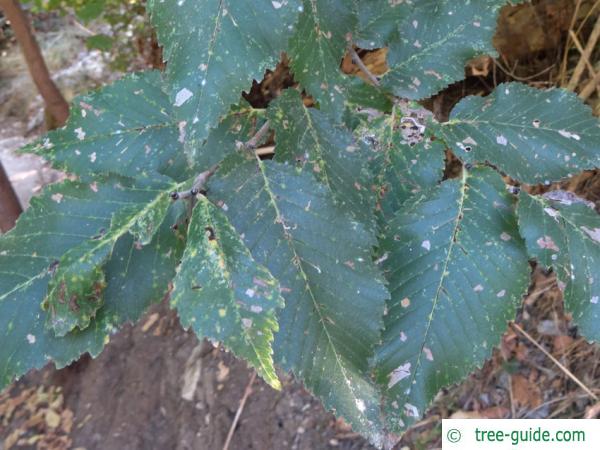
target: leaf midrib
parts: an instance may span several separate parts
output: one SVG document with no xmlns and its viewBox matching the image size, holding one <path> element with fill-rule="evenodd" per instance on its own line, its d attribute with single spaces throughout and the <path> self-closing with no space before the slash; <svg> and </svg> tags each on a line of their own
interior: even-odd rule
<svg viewBox="0 0 600 450">
<path fill-rule="evenodd" d="M 414 382 L 421 363 L 421 360 L 431 327 L 436 309 L 447 273 L 448 266 L 456 243 L 456 238 L 459 231 L 464 212 L 464 201 L 466 197 L 466 183 L 468 178 L 466 169 L 463 169 L 461 178 L 460 189 L 460 197 L 457 214 L 454 224 L 449 243 L 448 252 L 444 261 L 439 283 L 437 287 L 430 314 L 429 314 L 425 331 L 415 365 L 415 369 L 412 373 L 409 386 L 412 386 Z"/>
<path fill-rule="evenodd" d="M 228 291 L 231 302 L 234 306 L 235 315 L 238 323 L 243 331 L 246 341 L 251 347 L 262 369 L 264 376 L 266 377 L 272 372 L 271 368 L 265 366 L 264 362 L 253 340 L 248 328 L 242 327 L 242 317 L 239 310 L 239 306 L 235 299 L 233 292 L 229 287 Z M 220 243 L 216 247 L 216 249 L 227 270 L 221 271 L 224 278 L 226 273 L 230 274 L 227 280 L 229 282 L 229 286 L 234 286 L 235 284 L 233 277 L 234 271 L 231 270 L 231 266 L 227 257 Z M 202 207 L 205 208 L 207 219 L 214 230 L 220 230 L 216 233 L 217 237 L 221 235 L 220 228 L 213 219 L 207 204 L 209 201 L 205 197 L 201 200 L 202 204 Z M 275 380 L 269 380 L 269 384 L 275 382 Z M 250 257 L 247 253 L 245 256 Z"/>
<path fill-rule="evenodd" d="M 341 360 L 326 323 L 307 276 L 302 266 L 302 258 L 299 256 L 293 243 L 293 239 L 285 228 L 282 215 L 279 210 L 276 200 L 273 195 L 265 169 L 264 163 L 257 157 L 258 166 L 265 185 L 265 190 L 269 196 L 270 202 L 276 214 L 283 232 L 283 235 L 291 251 L 298 262 L 298 269 L 313 303 L 313 307 L 317 314 L 320 322 L 336 360 L 336 362 L 349 389 L 353 396 L 355 401 L 359 400 L 352 387 L 352 383 Z"/>
<path fill-rule="evenodd" d="M 165 190 L 159 192 L 152 201 L 148 203 L 140 210 L 133 214 L 131 218 L 126 223 L 114 230 L 110 230 L 102 239 L 98 240 L 97 244 L 87 252 L 86 252 L 75 261 L 70 263 L 69 266 L 73 266 L 75 264 L 81 264 L 87 256 L 94 253 L 106 244 L 113 244 L 130 229 L 138 218 L 150 210 L 160 201 L 167 191 Z M 47 297 L 51 296 L 60 287 L 60 283 L 48 292 Z M 172 186 L 173 190 L 177 190 L 186 183 L 184 182 Z M 118 210 L 113 213 L 112 218 L 121 211 L 122 210 Z M 85 240 L 72 249 L 76 248 L 86 242 Z M 107 257 L 109 258 L 112 251 L 111 249 Z M 40 275 L 38 274 L 35 278 L 36 278 Z"/>
</svg>

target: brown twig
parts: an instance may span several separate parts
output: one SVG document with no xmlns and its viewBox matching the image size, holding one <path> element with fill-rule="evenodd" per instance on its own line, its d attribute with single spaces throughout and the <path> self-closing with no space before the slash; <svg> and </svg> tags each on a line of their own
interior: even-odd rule
<svg viewBox="0 0 600 450">
<path fill-rule="evenodd" d="M 592 79 L 588 81 L 579 94 L 579 98 L 583 101 L 586 101 L 593 93 L 596 89 L 600 88 L 600 70 Z"/>
<path fill-rule="evenodd" d="M 589 61 L 590 56 L 600 38 L 600 18 L 599 16 L 596 22 L 585 47 L 581 53 L 581 57 L 576 66 L 567 86 L 567 89 L 574 90 L 579 83 L 582 74 Z M 570 32 L 570 36 L 573 37 L 574 33 Z"/>
<path fill-rule="evenodd" d="M 13 227 L 18 217 L 22 211 L 22 209 L 17 196 L 3 167 L 0 160 L 0 232 L 6 232 Z"/>
<path fill-rule="evenodd" d="M 196 177 L 194 181 L 191 189 L 186 191 L 173 191 L 170 195 L 173 200 L 182 200 L 194 197 L 203 190 L 207 182 L 211 176 L 215 173 L 218 168 L 218 165 L 215 165 L 208 170 L 201 173 Z"/>
<path fill-rule="evenodd" d="M 241 399 L 233 421 L 230 428 L 224 445 L 222 450 L 228 450 L 236 428 L 246 403 L 248 398 L 252 392 L 252 385 L 254 384 L 256 377 L 256 372 L 254 371 L 251 376 L 248 384 L 245 389 L 244 393 Z"/>
<path fill-rule="evenodd" d="M 266 135 L 270 128 L 270 124 L 268 119 L 261 127 L 254 136 L 244 143 L 238 141 L 238 149 L 255 150 L 261 141 Z"/>
<path fill-rule="evenodd" d="M 565 83 L 567 68 L 568 59 L 568 55 L 570 48 L 570 36 L 571 35 L 567 34 L 567 38 L 565 44 L 564 52 L 563 52 L 559 76 L 561 81 L 559 85 L 564 85 Z M 569 27 L 569 30 L 572 30 L 575 26 L 578 14 L 581 4 L 582 0 L 578 0 L 573 13 Z"/>
<path fill-rule="evenodd" d="M 514 68 L 511 72 L 501 64 L 500 61 L 494 59 L 493 62 L 500 70 L 508 76 L 518 81 L 523 81 L 521 82 L 529 81 L 538 77 L 548 72 L 554 68 L 555 64 L 549 66 L 535 74 L 525 77 L 517 76 L 514 72 Z"/>
<path fill-rule="evenodd" d="M 348 42 L 348 51 L 352 59 L 352 60 L 369 80 L 373 85 L 377 86 L 381 85 L 378 79 L 366 66 L 354 48 L 352 42 Z"/>
<path fill-rule="evenodd" d="M 591 78 L 594 79 L 596 75 L 596 73 L 589 59 L 588 55 L 586 51 L 582 46 L 580 42 L 575 33 L 571 30 L 568 31 L 571 36 L 575 45 L 581 56 L 581 58 L 584 62 L 585 66 L 586 66 Z"/>
<path fill-rule="evenodd" d="M 30 74 L 51 115 L 55 118 L 59 125 L 63 125 L 67 120 L 69 113 L 69 106 L 65 99 L 53 81 L 51 77 L 27 16 L 17 0 L 0 0 L 0 6 L 11 23 L 11 27 L 20 46 L 29 69 Z"/>
<path fill-rule="evenodd" d="M 598 397 L 578 378 L 567 368 L 562 364 L 529 334 L 525 330 L 515 323 L 512 323 L 511 326 L 519 332 L 525 337 L 555 364 L 559 367 L 561 371 L 567 375 L 573 381 L 583 389 L 590 397 L 596 401 L 598 401 Z"/>
</svg>

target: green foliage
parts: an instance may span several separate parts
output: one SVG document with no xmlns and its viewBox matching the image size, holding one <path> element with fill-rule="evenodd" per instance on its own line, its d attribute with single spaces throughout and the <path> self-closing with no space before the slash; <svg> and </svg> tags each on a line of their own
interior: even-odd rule
<svg viewBox="0 0 600 450">
<path fill-rule="evenodd" d="M 45 156 L 56 167 L 72 174 L 74 180 L 47 187 L 9 233 L 0 237 L 0 386 L 52 360 L 60 368 L 87 351 L 95 357 L 122 323 L 137 320 L 147 307 L 168 294 L 185 327 L 224 346 L 249 362 L 272 387 L 280 387 L 276 369 L 289 370 L 330 409 L 378 446 L 392 446 L 406 427 L 421 417 L 440 388 L 461 380 L 489 356 L 528 288 L 530 258 L 555 271 L 564 293 L 565 303 L 580 331 L 591 341 L 600 338 L 597 269 L 600 259 L 600 218 L 586 202 L 558 191 L 537 195 L 510 193 L 501 173 L 521 183 L 552 182 L 600 165 L 600 124 L 573 94 L 558 89 L 542 91 L 515 82 L 501 85 L 487 97 L 467 97 L 455 107 L 448 122 L 439 124 L 422 108 L 405 100 L 427 97 L 463 77 L 464 62 L 476 55 L 494 52 L 491 39 L 501 1 L 479 0 L 460 5 L 449 1 L 395 2 L 372 0 L 362 2 L 307 0 L 198 1 L 153 0 L 148 3 L 167 62 L 166 71 L 132 74 L 106 88 L 74 99 L 69 123 L 22 150 Z M 390 71 L 375 86 L 341 74 L 340 63 L 349 44 L 369 48 L 388 46 Z M 284 50 L 300 89 L 285 89 L 265 110 L 254 109 L 240 95 L 278 61 Z M 449 148 L 463 165 L 457 178 L 445 169 L 445 152 Z M 274 154 L 256 151 L 274 136 Z M 307 108 L 301 89 L 317 102 Z M 93 16 L 95 1 L 85 8 Z"/>
<path fill-rule="evenodd" d="M 285 307 L 279 314 L 280 330 L 275 339 L 275 359 L 281 366 L 292 371 L 303 380 L 306 386 L 322 399 L 327 407 L 335 410 L 353 423 L 360 432 L 380 441 L 378 402 L 377 393 L 368 376 L 368 359 L 378 341 L 384 304 L 387 292 L 371 258 L 371 249 L 375 242 L 374 236 L 342 209 L 337 207 L 328 189 L 318 183 L 311 173 L 298 171 L 288 164 L 257 160 L 252 156 L 237 153 L 225 160 L 209 186 L 209 197 L 224 210 L 258 262 L 267 267 L 280 284 Z"/>
<path fill-rule="evenodd" d="M 169 94 L 174 105 L 176 117 L 183 121 L 182 131 L 186 133 L 186 147 L 192 148 L 202 144 L 221 117 L 227 113 L 231 105 L 238 102 L 241 91 L 247 88 L 253 78 L 260 79 L 266 68 L 275 66 L 279 58 L 280 52 L 284 51 L 298 12 L 299 1 L 273 2 L 269 0 L 257 0 L 250 2 L 243 2 L 227 0 L 216 2 L 207 0 L 191 2 L 149 0 L 148 6 L 161 43 L 164 47 L 164 59 L 168 62 L 166 73 Z"/>
<path fill-rule="evenodd" d="M 293 90 L 284 93 L 269 106 L 268 114 L 272 127 L 275 131 L 277 144 L 274 160 L 295 164 L 304 171 L 312 172 L 319 181 L 325 186 L 336 203 L 351 216 L 369 227 L 373 226 L 374 197 L 370 189 L 372 176 L 368 168 L 368 149 L 354 138 L 351 132 L 342 126 L 338 126 L 322 111 L 305 107 L 299 94 Z"/>
<path fill-rule="evenodd" d="M 104 89 L 78 97 L 72 103 L 69 120 L 66 127 L 51 132 L 43 139 L 21 150 L 36 153 L 50 160 L 55 167 L 85 178 L 97 173 L 113 173 L 125 176 L 146 178 L 157 173 L 169 175 L 180 181 L 190 176 L 182 149 L 183 137 L 181 127 L 174 118 L 171 105 L 168 98 L 160 89 L 162 81 L 158 71 L 129 75 Z"/>
<path fill-rule="evenodd" d="M 493 347 L 499 340 L 528 286 L 529 273 L 524 244 L 519 235 L 514 208 L 515 199 L 507 193 L 500 176 L 488 167 L 463 172 L 460 179 L 447 180 L 437 186 L 416 195 L 386 223 L 380 245 L 384 256 L 384 272 L 389 283 L 391 298 L 388 303 L 382 344 L 375 357 L 377 377 L 385 393 L 385 410 L 390 429 L 398 431 L 419 417 L 440 388 L 459 381 L 489 356 Z"/>
<path fill-rule="evenodd" d="M 291 68 L 295 77 L 309 93 L 317 99 L 320 105 L 320 109 L 329 113 L 336 119 L 340 118 L 344 108 L 347 86 L 347 78 L 343 77 L 339 67 L 340 62 L 345 53 L 347 33 L 352 33 L 356 27 L 357 18 L 354 10 L 355 6 L 353 0 L 302 0 L 301 12 L 295 32 L 290 40 L 289 49 L 289 55 L 291 59 Z"/>
<path fill-rule="evenodd" d="M 496 53 L 491 43 L 499 10 L 505 0 L 476 0 L 464 3 L 451 0 L 420 0 L 400 21 L 394 31 L 395 35 L 389 44 L 388 62 L 390 70 L 383 79 L 384 87 L 398 96 L 410 99 L 422 99 L 435 94 L 450 84 L 464 78 L 464 65 L 471 59 L 479 55 Z"/>
<path fill-rule="evenodd" d="M 524 192 L 520 193 L 518 210 L 520 231 L 526 242 L 529 255 L 545 267 L 553 267 L 564 295 L 566 309 L 573 315 L 573 319 L 585 337 L 591 340 L 600 341 L 600 331 L 598 324 L 600 317 L 600 284 L 598 280 L 598 269 L 600 265 L 600 216 L 593 210 L 593 205 L 562 191 L 556 191 L 543 196 L 532 196 Z"/>
<path fill-rule="evenodd" d="M 406 200 L 418 193 L 436 185 L 442 179 L 444 166 L 444 153 L 445 147 L 442 142 L 433 140 L 429 137 L 414 145 L 410 145 L 401 131 L 410 127 L 410 122 L 402 123 L 400 115 L 395 106 L 391 115 L 380 118 L 361 129 L 360 133 L 365 134 L 374 144 L 375 155 L 372 159 L 371 165 L 373 173 L 377 174 L 376 187 L 379 194 L 379 201 L 378 208 L 385 219 L 390 219 Z"/>
<path fill-rule="evenodd" d="M 175 279 L 171 303 L 179 312 L 182 324 L 187 327 L 191 326 L 199 336 L 206 336 L 218 342 L 222 342 L 239 355 L 247 358 L 265 380 L 275 388 L 281 388 L 273 366 L 271 346 L 274 332 L 278 330 L 275 309 L 283 306 L 279 284 L 266 268 L 257 264 L 223 212 L 205 198 L 201 198 L 198 205 L 194 208 L 189 228 L 189 241 L 183 256 L 180 270 Z"/>
<path fill-rule="evenodd" d="M 114 44 L 114 39 L 104 34 L 98 34 L 88 37 L 86 40 L 86 44 L 87 48 L 92 50 L 95 49 L 105 51 L 110 51 Z"/>
<path fill-rule="evenodd" d="M 560 89 L 540 90 L 517 83 L 507 83 L 500 86 L 488 97 L 466 97 L 453 110 L 449 121 L 436 126 L 446 143 L 464 160 L 471 163 L 488 161 L 515 179 L 527 183 L 547 183 L 568 177 L 589 168 L 600 166 L 600 123 L 591 114 L 590 108 L 580 102 L 575 94 Z"/>
<path fill-rule="evenodd" d="M 171 231 L 171 225 L 180 219 L 174 204 L 157 233 L 149 244 L 142 247 L 129 232 L 119 238 L 103 268 L 105 284 L 103 304 L 85 329 L 76 329 L 59 338 L 47 323 L 55 318 L 53 308 L 41 308 L 47 294 L 49 283 L 60 264 L 59 260 L 70 250 L 97 240 L 109 229 L 114 215 L 123 209 L 149 203 L 160 192 L 150 185 L 137 187 L 127 178 L 108 176 L 89 184 L 69 181 L 48 187 L 41 197 L 33 199 L 30 207 L 20 218 L 17 227 L 0 238 L 0 336 L 3 344 L 0 348 L 0 385 L 4 386 L 32 368 L 39 368 L 53 360 L 57 367 L 63 367 L 87 351 L 93 356 L 98 355 L 116 328 L 128 321 L 137 321 L 145 309 L 153 303 L 160 301 L 167 291 L 183 249 L 183 235 Z M 76 311 L 80 304 L 72 303 L 71 308 Z"/>
</svg>

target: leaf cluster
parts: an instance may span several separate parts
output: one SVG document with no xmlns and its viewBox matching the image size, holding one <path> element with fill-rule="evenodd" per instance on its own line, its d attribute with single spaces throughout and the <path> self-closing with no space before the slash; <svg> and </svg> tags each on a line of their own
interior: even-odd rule
<svg viewBox="0 0 600 450">
<path fill-rule="evenodd" d="M 517 309 L 528 286 L 530 258 L 556 271 L 569 310 L 584 336 L 596 341 L 600 334 L 600 218 L 586 202 L 557 190 L 541 196 L 527 194 L 527 184 L 550 183 L 600 165 L 600 124 L 574 94 L 558 89 L 540 90 L 518 83 L 501 84 L 487 97 L 467 97 L 455 106 L 447 123 L 440 123 L 414 101 L 428 97 L 463 77 L 465 62 L 480 54 L 495 54 L 491 41 L 502 0 L 394 2 L 383 0 L 154 1 L 147 4 L 167 61 L 166 71 L 137 73 L 73 101 L 69 124 L 23 150 L 45 156 L 58 168 L 74 175 L 76 179 L 48 187 L 0 243 L 0 385 L 52 360 L 60 368 L 85 352 L 97 355 L 122 323 L 137 320 L 146 308 L 168 294 L 185 327 L 224 346 L 246 361 L 274 388 L 280 388 L 276 367 L 292 372 L 330 409 L 378 446 L 392 446 L 406 427 L 420 418 L 439 389 L 460 380 L 487 358 Z M 279 60 L 286 51 L 294 77 L 316 105 L 307 107 L 299 90 L 288 88 L 264 110 L 252 109 L 239 94 Z M 389 72 L 372 84 L 343 75 L 338 67 L 349 46 L 388 47 Z M 458 178 L 444 179 L 445 152 L 448 148 L 465 164 Z M 255 151 L 269 136 L 267 129 L 274 133 L 274 155 L 266 157 Z"/>
</svg>

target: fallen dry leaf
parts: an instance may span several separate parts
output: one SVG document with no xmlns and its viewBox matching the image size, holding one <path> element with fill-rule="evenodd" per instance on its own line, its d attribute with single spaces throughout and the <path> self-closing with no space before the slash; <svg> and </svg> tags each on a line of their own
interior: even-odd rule
<svg viewBox="0 0 600 450">
<path fill-rule="evenodd" d="M 535 383 L 530 381 L 522 375 L 516 374 L 511 377 L 513 396 L 514 402 L 516 406 L 531 409 L 539 406 L 542 402 L 542 395 L 539 386 Z"/>
</svg>

